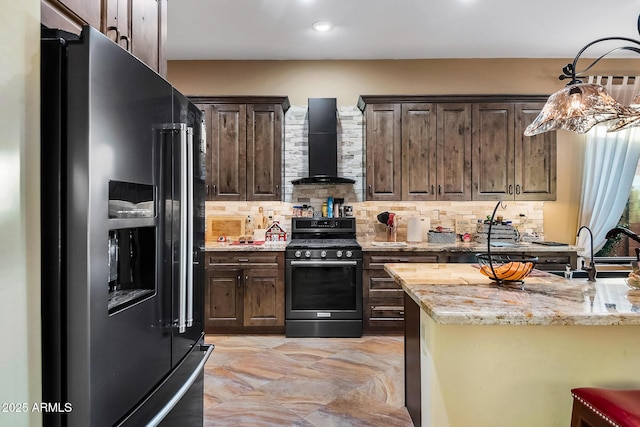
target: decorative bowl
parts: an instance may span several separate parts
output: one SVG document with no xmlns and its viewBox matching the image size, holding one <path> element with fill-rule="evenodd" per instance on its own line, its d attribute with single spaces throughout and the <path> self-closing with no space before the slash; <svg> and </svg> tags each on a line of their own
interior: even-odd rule
<svg viewBox="0 0 640 427">
<path fill-rule="evenodd" d="M 480 265 L 480 272 L 486 276 L 499 283 L 508 282 L 523 282 L 524 278 L 530 274 L 537 262 L 539 258 L 522 255 L 507 255 L 480 253 L 475 255 Z"/>
</svg>

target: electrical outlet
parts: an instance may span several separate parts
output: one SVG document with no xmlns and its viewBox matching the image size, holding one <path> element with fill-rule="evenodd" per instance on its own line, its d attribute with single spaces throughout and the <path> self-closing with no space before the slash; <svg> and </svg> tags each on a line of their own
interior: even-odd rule
<svg viewBox="0 0 640 427">
<path fill-rule="evenodd" d="M 247 216 L 246 220 L 247 224 L 251 224 L 253 220 L 251 215 L 247 215 Z"/>
</svg>

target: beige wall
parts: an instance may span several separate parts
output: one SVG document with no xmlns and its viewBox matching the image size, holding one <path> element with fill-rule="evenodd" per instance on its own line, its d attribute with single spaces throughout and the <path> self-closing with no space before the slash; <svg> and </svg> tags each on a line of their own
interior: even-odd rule
<svg viewBox="0 0 640 427">
<path fill-rule="evenodd" d="M 168 65 L 168 79 L 182 92 L 189 95 L 287 95 L 292 105 L 306 105 L 308 97 L 336 97 L 339 105 L 356 105 L 359 95 L 390 94 L 549 94 L 564 86 L 557 78 L 568 59 L 455 59 L 451 60 L 386 60 L 364 61 L 170 61 Z M 553 202 L 546 202 L 544 227 L 546 239 L 574 243 L 577 221 L 581 174 L 583 137 L 560 130 L 558 134 L 558 199 Z M 598 74 L 633 75 L 638 73 L 640 60 L 610 60 L 598 65 Z"/>
<path fill-rule="evenodd" d="M 0 426 L 41 426 L 41 414 L 31 411 L 31 405 L 41 401 L 40 293 L 39 162 L 40 58 L 39 54 L 40 16 L 40 0 L 24 0 L 2 2 L 0 17 L 0 38 L 4 41 L 0 49 L 2 66 L 0 70 L 0 135 L 0 225 L 0 322 L 2 326 L 0 352 L 0 404 L 25 403 L 29 406 L 26 412 L 0 412 Z"/>
</svg>

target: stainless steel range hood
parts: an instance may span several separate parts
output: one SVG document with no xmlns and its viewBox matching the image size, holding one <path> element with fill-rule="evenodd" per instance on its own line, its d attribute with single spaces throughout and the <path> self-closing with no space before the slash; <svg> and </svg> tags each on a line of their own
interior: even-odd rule
<svg viewBox="0 0 640 427">
<path fill-rule="evenodd" d="M 295 185 L 300 184 L 354 184 L 355 180 L 338 176 L 337 171 L 338 154 L 337 145 L 337 105 L 336 98 L 308 98 L 308 121 L 309 127 L 308 142 L 309 164 L 309 176 L 290 181 Z"/>
</svg>

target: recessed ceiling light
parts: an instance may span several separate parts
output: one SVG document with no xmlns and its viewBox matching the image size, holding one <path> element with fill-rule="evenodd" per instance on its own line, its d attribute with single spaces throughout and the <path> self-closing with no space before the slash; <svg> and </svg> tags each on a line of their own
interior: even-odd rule
<svg viewBox="0 0 640 427">
<path fill-rule="evenodd" d="M 318 21 L 314 23 L 313 23 L 312 27 L 315 31 L 320 32 L 325 32 L 329 31 L 332 27 L 332 25 L 330 22 L 322 21 Z"/>
</svg>

